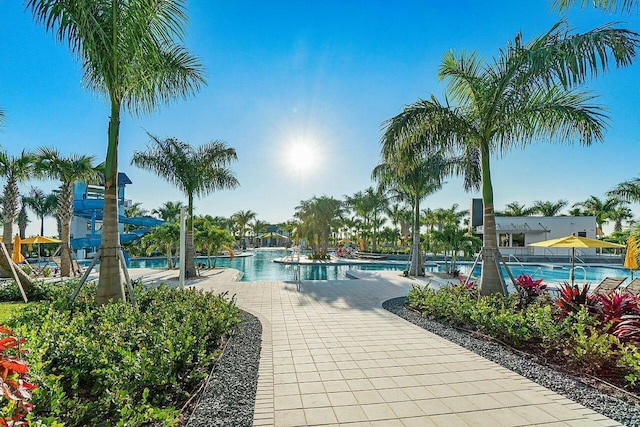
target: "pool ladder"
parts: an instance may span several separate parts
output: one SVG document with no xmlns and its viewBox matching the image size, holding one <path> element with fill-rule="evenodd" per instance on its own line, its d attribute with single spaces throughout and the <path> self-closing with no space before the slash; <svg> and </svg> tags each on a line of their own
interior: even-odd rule
<svg viewBox="0 0 640 427">
<path fill-rule="evenodd" d="M 575 282 L 575 270 L 577 269 L 581 269 L 583 272 L 584 273 L 583 280 L 585 283 L 587 280 L 587 273 L 585 267 L 581 266 L 574 266 L 573 269 L 570 269 L 570 279 L 572 274 Z"/>
</svg>

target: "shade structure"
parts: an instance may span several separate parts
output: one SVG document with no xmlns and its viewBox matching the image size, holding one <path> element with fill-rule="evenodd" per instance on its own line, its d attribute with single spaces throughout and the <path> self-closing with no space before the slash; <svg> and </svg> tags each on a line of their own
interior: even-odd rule
<svg viewBox="0 0 640 427">
<path fill-rule="evenodd" d="M 39 236 L 35 236 L 21 240 L 21 244 L 35 244 L 56 243 L 61 243 L 61 240 L 46 237 L 37 235 Z"/>
<path fill-rule="evenodd" d="M 18 263 L 23 262 L 25 259 L 23 255 L 21 253 L 21 241 L 20 236 L 16 234 L 16 235 L 13 241 L 13 245 L 12 258 L 13 262 Z"/>
<path fill-rule="evenodd" d="M 569 236 L 532 243 L 528 246 L 558 248 L 572 248 L 571 265 L 570 277 L 572 286 L 574 283 L 575 252 L 575 248 L 623 248 L 626 246 L 620 244 L 599 240 L 583 237 L 576 236 L 573 234 Z"/>
<path fill-rule="evenodd" d="M 636 239 L 634 236 L 630 236 L 627 240 L 627 247 L 624 265 L 627 269 L 631 270 L 632 279 L 633 277 L 633 271 L 639 269 L 638 261 L 638 257 L 639 253 Z"/>
</svg>

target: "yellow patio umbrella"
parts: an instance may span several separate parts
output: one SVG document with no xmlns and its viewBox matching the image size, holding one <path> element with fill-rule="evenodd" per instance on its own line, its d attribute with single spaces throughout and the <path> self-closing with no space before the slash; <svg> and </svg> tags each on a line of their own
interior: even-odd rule
<svg viewBox="0 0 640 427">
<path fill-rule="evenodd" d="M 638 259 L 639 252 L 636 238 L 634 236 L 630 236 L 627 240 L 627 248 L 625 257 L 624 266 L 630 270 L 631 274 L 631 278 L 633 279 L 633 272 L 639 268 Z"/>
<path fill-rule="evenodd" d="M 29 244 L 28 248 L 31 252 L 33 244 L 41 245 L 39 244 L 56 243 L 61 243 L 61 240 L 46 237 L 39 235 L 27 238 L 21 241 L 21 244 Z M 40 246 L 38 246 L 38 258 L 40 258 Z"/>
<path fill-rule="evenodd" d="M 12 261 L 16 263 L 16 264 L 24 261 L 25 259 L 23 255 L 21 253 L 21 241 L 20 237 L 17 233 L 13 241 Z"/>
<path fill-rule="evenodd" d="M 623 248 L 626 246 L 620 244 L 599 240 L 583 237 L 579 237 L 574 234 L 569 236 L 532 243 L 528 246 L 563 248 L 572 248 L 571 265 L 570 277 L 572 286 L 574 283 L 575 252 L 575 248 Z"/>
</svg>

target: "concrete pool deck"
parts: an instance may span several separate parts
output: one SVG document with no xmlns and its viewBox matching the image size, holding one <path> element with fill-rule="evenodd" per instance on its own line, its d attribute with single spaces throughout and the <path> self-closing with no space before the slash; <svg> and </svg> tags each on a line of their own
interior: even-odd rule
<svg viewBox="0 0 640 427">
<path fill-rule="evenodd" d="M 263 330 L 254 425 L 298 426 L 317 425 L 377 426 L 506 426 L 537 425 L 560 426 L 616 426 L 620 424 L 578 404 L 480 356 L 414 325 L 383 309 L 381 305 L 383 301 L 406 294 L 414 280 L 401 277 L 397 272 L 357 271 L 358 280 L 286 282 L 232 282 L 232 271 L 202 278 L 192 283 L 196 288 L 217 293 L 227 291 L 236 296 L 239 307 L 257 316 L 262 323 Z M 146 272 L 146 281 L 150 283 L 154 272 Z"/>
</svg>

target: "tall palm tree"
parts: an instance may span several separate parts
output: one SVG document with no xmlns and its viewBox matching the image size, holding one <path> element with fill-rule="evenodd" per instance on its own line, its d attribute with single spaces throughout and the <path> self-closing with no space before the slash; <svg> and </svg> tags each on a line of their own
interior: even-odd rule
<svg viewBox="0 0 640 427">
<path fill-rule="evenodd" d="M 558 202 L 546 201 L 534 201 L 533 212 L 546 217 L 550 217 L 559 215 L 563 208 L 568 204 L 568 200 L 558 200 Z"/>
<path fill-rule="evenodd" d="M 252 232 L 254 236 L 257 236 L 258 234 L 266 232 L 268 226 L 268 222 L 256 219 L 255 219 L 250 223 L 248 225 L 248 229 Z M 254 240 L 254 244 L 255 246 L 255 242 Z"/>
<path fill-rule="evenodd" d="M 46 194 L 43 190 L 32 186 L 27 196 L 23 197 L 23 201 L 36 215 L 40 220 L 40 235 L 44 237 L 44 219 L 55 214 L 57 206 L 57 196 L 53 193 Z"/>
<path fill-rule="evenodd" d="M 11 253 L 13 246 L 13 225 L 17 218 L 19 211 L 19 201 L 20 197 L 18 184 L 28 179 L 33 173 L 33 162 L 34 158 L 32 154 L 24 151 L 18 157 L 9 155 L 6 151 L 0 151 L 0 174 L 4 176 L 6 180 L 3 190 L 2 201 L 3 239 L 9 253 Z M 16 269 L 20 282 L 24 288 L 32 288 L 32 283 L 28 276 L 20 269 Z M 6 273 L 11 271 L 9 261 L 4 256 L 0 256 L 0 266 Z"/>
<path fill-rule="evenodd" d="M 582 34 L 571 34 L 566 24 L 560 21 L 547 32 L 525 44 L 520 33 L 490 62 L 485 62 L 475 53 L 445 53 L 438 76 L 448 80 L 448 99 L 443 104 L 434 97 L 419 101 L 405 108 L 403 112 L 386 123 L 386 132 L 393 135 L 398 145 L 414 144 L 417 150 L 439 148 L 471 154 L 477 159 L 482 175 L 482 195 L 484 211 L 482 275 L 480 281 L 480 294 L 504 293 L 503 278 L 498 265 L 499 256 L 497 241 L 490 164 L 491 156 L 540 140 L 569 143 L 577 140 L 584 145 L 589 145 L 595 141 L 602 141 L 606 117 L 602 107 L 592 104 L 594 96 L 589 92 L 580 90 L 576 87 L 609 67 L 610 58 L 619 66 L 629 65 L 635 56 L 639 40 L 636 33 L 607 25 Z"/>
<path fill-rule="evenodd" d="M 167 201 L 157 209 L 153 209 L 152 213 L 159 216 L 159 218 L 165 221 L 178 222 L 179 220 L 180 211 L 184 206 L 182 202 L 180 201 L 175 202 L 171 201 Z"/>
<path fill-rule="evenodd" d="M 104 164 L 105 200 L 101 250 L 102 256 L 96 302 L 102 303 L 123 298 L 117 254 L 120 246 L 118 227 L 118 146 L 121 111 L 123 107 L 135 116 L 155 110 L 159 105 L 178 98 L 185 98 L 197 92 L 204 83 L 203 69 L 198 60 L 179 44 L 184 38 L 187 19 L 184 0 L 168 0 L 158 1 L 136 0 L 75 1 L 67 0 L 27 0 L 26 4 L 37 21 L 60 42 L 67 43 L 72 53 L 80 59 L 84 72 L 84 82 L 87 87 L 104 95 L 110 104 L 110 116 L 106 159 Z"/>
<path fill-rule="evenodd" d="M 608 222 L 611 212 L 620 207 L 625 203 L 619 199 L 614 197 L 610 197 L 604 200 L 604 201 L 595 196 L 591 195 L 587 200 L 573 204 L 573 208 L 581 208 L 584 214 L 595 216 L 597 228 L 597 235 L 601 236 L 603 235 L 602 228 L 604 223 Z"/>
<path fill-rule="evenodd" d="M 176 222 L 168 221 L 161 225 L 153 227 L 150 233 L 143 236 L 142 243 L 147 246 L 147 255 L 151 255 L 155 251 L 164 251 L 167 258 L 167 268 L 170 269 L 174 268 L 173 256 L 174 250 L 180 240 L 180 225 Z"/>
<path fill-rule="evenodd" d="M 241 210 L 233 214 L 231 218 L 235 221 L 237 225 L 237 229 L 240 233 L 240 237 L 242 240 L 242 247 L 246 249 L 246 237 L 245 235 L 248 229 L 248 223 L 257 217 L 257 213 L 250 210 L 245 211 Z"/>
<path fill-rule="evenodd" d="M 425 198 L 442 187 L 444 177 L 451 173 L 456 162 L 445 157 L 441 151 L 422 156 L 417 152 L 387 150 L 386 144 L 393 144 L 394 135 L 385 134 L 382 139 L 382 161 L 373 170 L 372 177 L 383 188 L 395 188 L 397 193 L 404 194 L 411 202 L 414 214 L 412 227 L 413 233 L 411 257 L 408 274 L 413 277 L 424 275 L 421 245 L 420 240 L 420 202 Z"/>
<path fill-rule="evenodd" d="M 73 154 L 68 157 L 62 157 L 57 149 L 42 147 L 36 153 L 38 160 L 37 168 L 40 173 L 51 179 L 55 179 L 61 181 L 57 195 L 57 213 L 61 226 L 61 265 L 60 269 L 61 276 L 70 276 L 73 270 L 70 254 L 72 249 L 71 245 L 70 228 L 73 215 L 73 205 L 74 197 L 73 186 L 77 181 L 96 182 L 99 176 L 99 172 L 93 164 L 94 156 Z"/>
<path fill-rule="evenodd" d="M 5 177 L 6 181 L 3 191 L 3 204 L 2 208 L 3 220 L 3 240 L 10 253 L 13 246 L 12 242 L 13 238 L 13 225 L 16 220 L 19 210 L 20 196 L 18 184 L 30 178 L 33 174 L 34 170 L 33 166 L 34 158 L 33 154 L 23 150 L 20 156 L 11 156 L 5 151 L 0 151 L 0 174 Z"/>
<path fill-rule="evenodd" d="M 153 145 L 143 152 L 134 152 L 131 163 L 143 169 L 151 171 L 170 182 L 185 194 L 188 200 L 187 205 L 188 215 L 186 237 L 185 270 L 186 277 L 195 277 L 196 271 L 194 260 L 195 256 L 193 234 L 193 208 L 194 196 L 204 197 L 220 189 L 235 189 L 239 183 L 233 172 L 227 167 L 229 163 L 237 159 L 236 151 L 220 141 L 214 141 L 195 148 L 186 143 L 173 138 L 169 138 L 162 140 L 148 133 Z"/>
</svg>

